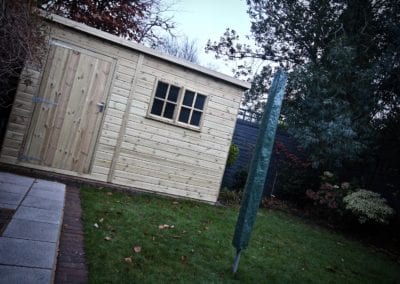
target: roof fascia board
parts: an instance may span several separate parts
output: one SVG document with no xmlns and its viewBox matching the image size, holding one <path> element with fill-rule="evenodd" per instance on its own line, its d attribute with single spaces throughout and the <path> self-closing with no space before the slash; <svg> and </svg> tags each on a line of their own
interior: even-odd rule
<svg viewBox="0 0 400 284">
<path fill-rule="evenodd" d="M 215 78 L 232 84 L 241 88 L 245 90 L 250 88 L 251 84 L 247 82 L 239 80 L 224 74 L 206 68 L 201 66 L 179 58 L 172 56 L 164 54 L 156 50 L 147 47 L 142 45 L 102 31 L 78 22 L 53 14 L 49 14 L 46 12 L 41 10 L 40 12 L 42 16 L 51 21 L 71 28 L 100 38 L 120 45 L 161 59 L 184 67 L 207 75 Z"/>
</svg>

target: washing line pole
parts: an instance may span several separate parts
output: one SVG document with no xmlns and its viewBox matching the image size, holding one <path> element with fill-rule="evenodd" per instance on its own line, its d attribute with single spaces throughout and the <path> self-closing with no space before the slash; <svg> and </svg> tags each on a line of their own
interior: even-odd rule
<svg viewBox="0 0 400 284">
<path fill-rule="evenodd" d="M 238 218 L 232 243 L 236 250 L 236 255 L 233 267 L 233 272 L 236 273 L 239 265 L 241 251 L 248 246 L 251 234 L 263 193 L 264 185 L 269 165 L 275 137 L 279 117 L 287 80 L 287 74 L 280 68 L 274 76 L 274 80 L 270 89 L 267 102 L 261 122 L 260 130 L 247 179 L 243 198 Z"/>
</svg>

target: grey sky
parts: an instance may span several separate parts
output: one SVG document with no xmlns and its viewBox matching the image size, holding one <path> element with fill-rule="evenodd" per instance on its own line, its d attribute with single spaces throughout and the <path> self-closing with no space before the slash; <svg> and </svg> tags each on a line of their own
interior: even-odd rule
<svg viewBox="0 0 400 284">
<path fill-rule="evenodd" d="M 244 39 L 245 35 L 250 33 L 250 20 L 247 14 L 247 6 L 244 0 L 180 0 L 173 8 L 174 20 L 177 24 L 178 35 L 187 35 L 190 40 L 196 40 L 198 48 L 201 65 L 215 69 L 220 72 L 232 75 L 231 70 L 236 64 L 230 62 L 228 67 L 225 64 L 222 60 L 216 60 L 213 54 L 207 54 L 203 51 L 208 39 L 214 41 L 218 41 L 220 37 L 228 27 L 235 30 Z"/>
</svg>

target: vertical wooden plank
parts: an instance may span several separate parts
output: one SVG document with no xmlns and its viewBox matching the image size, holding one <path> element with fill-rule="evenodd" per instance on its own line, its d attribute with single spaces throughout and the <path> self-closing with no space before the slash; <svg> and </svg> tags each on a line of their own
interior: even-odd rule
<svg viewBox="0 0 400 284">
<path fill-rule="evenodd" d="M 47 150 L 44 152 L 43 157 L 42 163 L 47 166 L 52 166 L 53 162 L 58 146 L 61 130 L 69 101 L 71 97 L 71 91 L 74 79 L 76 75 L 78 65 L 80 57 L 80 52 L 70 51 L 70 55 L 67 64 L 66 72 L 61 84 L 60 89 L 58 96 L 58 105 L 55 117 L 52 126 L 52 130 L 46 145 L 45 146 Z"/>
<path fill-rule="evenodd" d="M 71 169 L 72 159 L 71 147 L 74 141 L 78 129 L 80 117 L 79 116 L 81 107 L 85 100 L 89 86 L 88 85 L 89 74 L 93 71 L 94 66 L 91 57 L 87 55 L 81 54 L 76 73 L 71 90 L 71 97 L 68 103 L 61 131 L 57 150 L 53 162 L 53 166 L 59 168 L 69 170 Z"/>
<path fill-rule="evenodd" d="M 80 161 L 85 160 L 87 156 L 87 152 L 81 150 L 81 143 L 87 139 L 90 139 L 87 132 L 91 125 L 88 125 L 87 117 L 87 113 L 89 110 L 89 102 L 91 102 L 96 86 L 94 85 L 95 79 L 98 75 L 98 69 L 101 64 L 100 60 L 90 57 L 90 63 L 93 67 L 88 74 L 86 85 L 87 87 L 87 91 L 84 97 L 81 99 L 77 109 L 76 110 L 76 128 L 77 130 L 74 134 L 74 139 L 69 148 L 70 156 L 66 165 L 71 169 L 69 170 L 77 171 L 76 169 L 77 165 Z"/>
<path fill-rule="evenodd" d="M 128 121 L 133 98 L 139 78 L 139 73 L 140 75 L 142 64 L 143 66 L 144 55 L 140 53 L 136 68 L 134 76 L 134 81 L 128 99 L 126 108 L 122 119 L 122 123 L 117 141 L 117 145 L 116 146 L 111 164 L 109 173 L 107 181 L 112 182 L 114 178 L 116 165 L 120 155 L 121 148 L 122 142 L 126 132 L 126 129 Z"/>
<path fill-rule="evenodd" d="M 110 74 L 113 68 L 113 63 L 109 62 L 103 61 L 99 69 L 99 73 L 95 80 L 94 84 L 96 88 L 92 94 L 93 96 L 89 103 L 90 104 L 90 108 L 88 112 L 87 123 L 89 125 L 87 137 L 91 139 L 85 139 L 81 146 L 81 151 L 87 153 L 86 159 L 79 164 L 77 168 L 78 172 L 88 173 L 93 155 L 99 131 L 101 126 L 101 122 L 104 115 L 104 108 L 101 113 L 99 108 L 98 103 L 106 103 L 109 89 L 110 85 Z"/>
<path fill-rule="evenodd" d="M 46 122 L 54 113 L 55 105 L 47 103 L 42 103 L 38 102 L 35 107 L 34 115 L 32 119 L 31 130 L 27 142 L 25 154 L 29 157 L 34 157 L 39 160 L 30 160 L 36 163 L 42 158 L 40 154 L 42 149 L 44 140 L 49 126 Z M 53 102 L 63 75 L 65 71 L 64 65 L 68 57 L 68 50 L 62 49 L 52 48 L 54 56 L 49 61 L 47 67 L 48 72 L 45 81 L 42 85 L 40 93 L 41 94 L 40 98 L 48 102 Z"/>
<path fill-rule="evenodd" d="M 79 142 L 74 147 L 74 164 L 72 170 L 76 172 L 88 172 L 92 152 L 90 147 L 94 147 L 92 142 L 96 139 L 97 133 L 99 130 L 99 124 L 96 122 L 100 120 L 104 112 L 100 112 L 100 108 L 97 104 L 104 102 L 107 95 L 106 90 L 107 79 L 109 76 L 112 64 L 106 61 L 98 60 L 97 66 L 90 83 L 91 89 L 88 94 L 88 98 L 85 104 L 85 112 L 82 118 L 79 133 Z"/>
</svg>

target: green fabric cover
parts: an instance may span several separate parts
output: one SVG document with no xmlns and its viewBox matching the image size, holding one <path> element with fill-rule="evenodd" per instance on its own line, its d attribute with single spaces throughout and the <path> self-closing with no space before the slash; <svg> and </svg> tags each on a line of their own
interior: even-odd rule
<svg viewBox="0 0 400 284">
<path fill-rule="evenodd" d="M 240 211 L 237 222 L 232 244 L 239 252 L 247 247 L 249 242 L 252 230 L 256 217 L 257 212 L 262 196 L 269 165 L 274 142 L 275 136 L 286 84 L 287 80 L 287 74 L 280 68 L 276 73 L 270 90 L 261 123 L 260 130 L 248 175 L 245 188 L 244 196 L 241 205 Z"/>
</svg>

